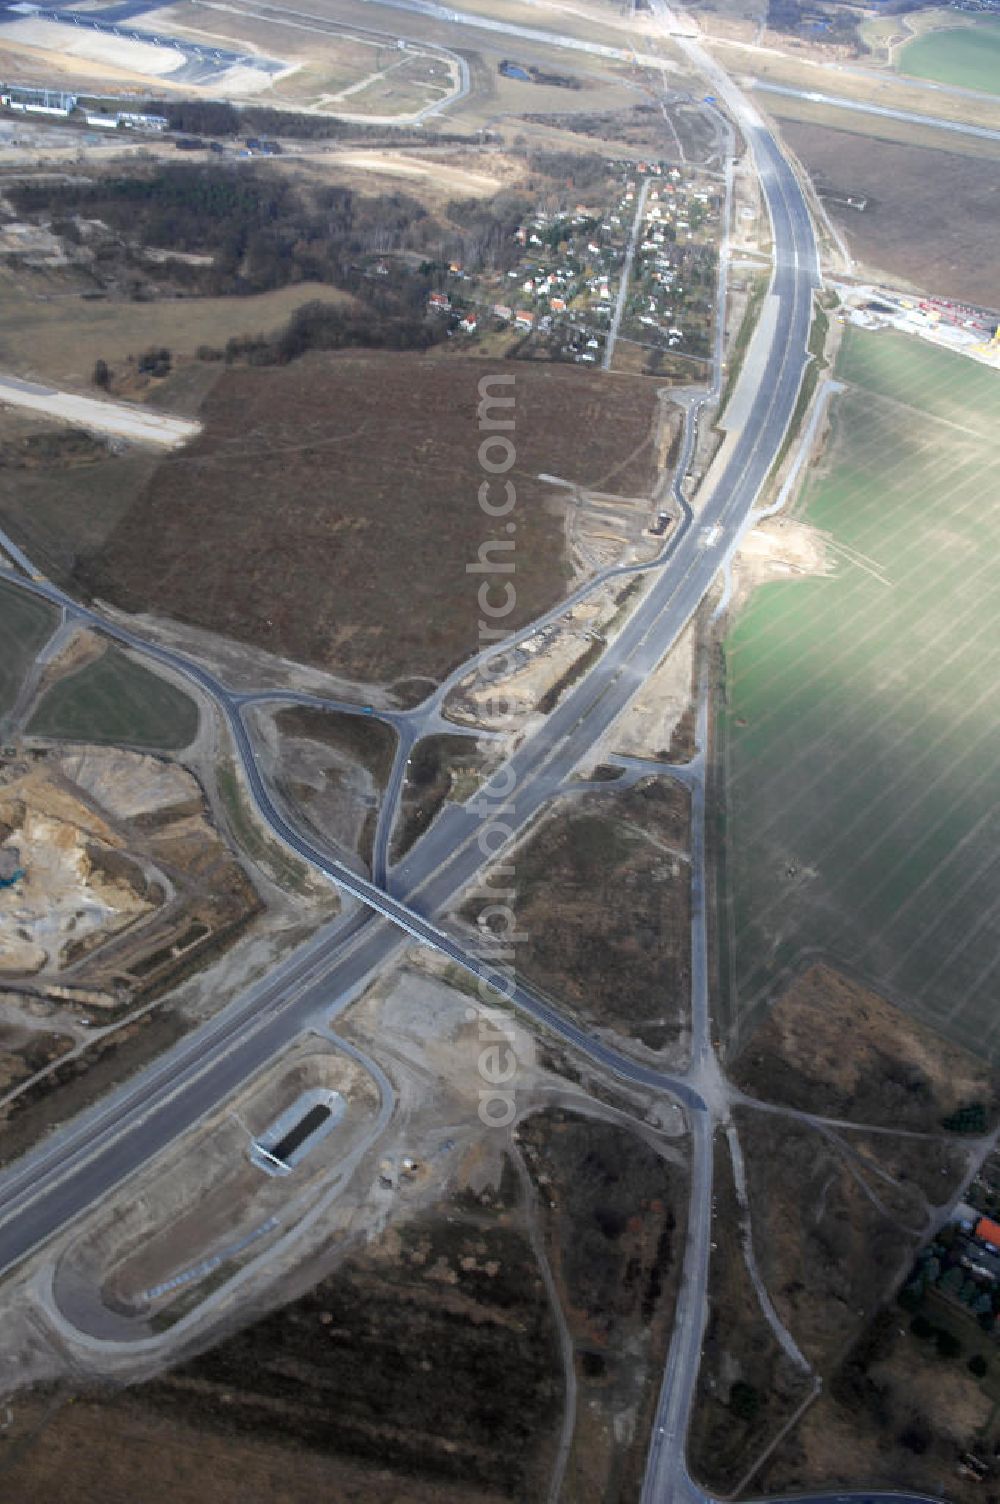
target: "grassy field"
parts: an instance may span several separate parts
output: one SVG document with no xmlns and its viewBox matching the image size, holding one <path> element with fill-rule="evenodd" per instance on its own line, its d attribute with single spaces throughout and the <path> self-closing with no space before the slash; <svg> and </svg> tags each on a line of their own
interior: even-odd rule
<svg viewBox="0 0 1000 1504">
<path fill-rule="evenodd" d="M 935 31 L 916 38 L 904 46 L 896 55 L 896 65 L 902 73 L 949 85 L 954 85 L 1000 95 L 1000 20 L 982 19 L 975 25 Z"/>
<path fill-rule="evenodd" d="M 323 284 L 304 283 L 249 297 L 186 298 L 144 303 L 59 297 L 48 301 L 27 294 L 23 277 L 0 271 L 0 293 L 9 292 L 9 297 L 0 297 L 0 329 L 4 369 L 20 375 L 89 389 L 95 361 L 101 357 L 114 369 L 131 355 L 138 355 L 151 346 L 166 346 L 176 354 L 192 354 L 201 344 L 222 347 L 230 337 L 273 332 L 284 325 L 294 310 L 305 303 L 319 300 L 343 305 L 352 301 L 348 295 Z"/>
<path fill-rule="evenodd" d="M 13 586 L 0 582 L 0 636 L 3 642 L 3 651 L 0 655 L 0 717 L 8 713 L 13 706 L 23 680 L 36 654 L 56 626 L 56 614 L 53 609 Z"/>
<path fill-rule="evenodd" d="M 989 305 L 997 299 L 997 279 L 993 271 L 993 213 L 986 207 L 1000 196 L 1000 153 L 991 162 L 951 149 L 956 143 L 937 132 L 937 149 L 883 140 L 874 150 L 871 139 L 850 129 L 839 130 L 813 124 L 783 122 L 782 136 L 811 176 L 830 216 L 845 235 L 853 256 L 867 268 L 906 281 L 941 296 Z M 869 203 L 864 213 L 845 206 L 846 197 L 865 198 Z"/>
<path fill-rule="evenodd" d="M 19 468 L 10 461 L 10 451 L 0 447 L 0 524 L 47 576 L 61 583 L 69 578 L 78 556 L 98 551 L 154 473 L 160 457 L 151 450 L 134 450 L 123 453 L 95 449 L 91 462 L 77 464 L 58 458 Z M 59 433 L 44 421 L 33 419 L 19 427 L 42 439 Z M 4 425 L 12 422 L 7 412 Z"/>
<path fill-rule="evenodd" d="M 407 115 L 443 98 L 454 87 L 451 66 L 442 58 L 420 53 L 410 56 L 395 50 L 386 50 L 376 58 L 377 71 L 366 86 L 337 101 L 340 108 L 351 113 L 372 114 L 378 116 Z"/>
<path fill-rule="evenodd" d="M 276 840 L 268 838 L 252 814 L 242 793 L 238 777 L 231 763 L 225 761 L 216 768 L 217 785 L 232 836 L 238 846 L 255 864 L 264 869 L 279 886 L 300 893 L 307 891 L 309 880 L 308 869 L 294 858 L 287 849 Z"/>
<path fill-rule="evenodd" d="M 40 702 L 28 726 L 28 733 L 67 740 L 118 743 L 169 750 L 188 746 L 198 729 L 198 708 L 188 696 L 163 679 L 141 667 L 115 648 L 109 648 L 103 656 L 75 673 L 58 681 Z"/>
<path fill-rule="evenodd" d="M 719 720 L 725 784 L 725 855 L 720 930 L 726 1003 L 724 1024 L 732 1028 L 809 961 L 822 958 L 847 967 L 955 1039 L 1000 1056 L 995 997 L 1000 911 L 997 902 L 1000 771 L 995 754 L 995 705 L 1000 666 L 1000 583 L 994 566 L 1000 523 L 996 499 L 1000 470 L 991 437 L 1000 418 L 1000 376 L 963 358 L 899 336 L 848 331 L 837 370 L 849 389 L 836 402 L 829 455 L 805 491 L 800 511 L 829 536 L 831 576 L 769 584 L 757 592 L 726 641 L 727 698 Z"/>
<path fill-rule="evenodd" d="M 889 44 L 900 36 L 901 28 L 899 19 L 893 16 L 878 16 L 863 21 L 859 27 L 862 40 L 871 53 L 880 61 L 885 61 Z"/>
</svg>

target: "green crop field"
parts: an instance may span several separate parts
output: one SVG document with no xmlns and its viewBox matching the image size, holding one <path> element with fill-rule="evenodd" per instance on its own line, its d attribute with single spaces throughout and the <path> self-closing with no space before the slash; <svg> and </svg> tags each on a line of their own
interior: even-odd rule
<svg viewBox="0 0 1000 1504">
<path fill-rule="evenodd" d="M 14 586 L 0 583 L 0 687 L 0 718 L 6 715 L 13 707 L 25 676 L 36 654 L 56 627 L 57 618 L 55 610 Z"/>
<path fill-rule="evenodd" d="M 1000 462 L 993 438 L 1000 429 L 1000 374 L 906 336 L 849 330 L 836 369 L 848 390 L 835 400 L 829 450 L 804 491 L 798 514 L 827 535 L 829 574 L 763 585 L 733 625 L 726 643 L 727 694 L 718 721 L 725 793 L 719 894 L 724 1026 L 734 1031 L 802 966 L 821 957 L 846 967 L 951 1036 L 1000 1056 L 1000 771 L 996 710 L 1000 688 Z"/>
<path fill-rule="evenodd" d="M 1000 21 L 987 19 L 978 21 L 974 26 L 932 31 L 909 42 L 898 53 L 896 61 L 899 72 L 922 78 L 1000 95 Z"/>
<path fill-rule="evenodd" d="M 116 648 L 109 648 L 102 657 L 56 683 L 40 702 L 27 728 L 31 734 L 62 739 L 124 744 L 177 751 L 190 743 L 198 729 L 198 712 L 194 701 L 172 684 L 138 665 Z"/>
</svg>

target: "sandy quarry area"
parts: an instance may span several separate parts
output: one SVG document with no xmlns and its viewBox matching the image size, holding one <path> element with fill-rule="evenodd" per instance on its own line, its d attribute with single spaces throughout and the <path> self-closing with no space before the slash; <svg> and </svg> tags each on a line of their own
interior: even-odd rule
<svg viewBox="0 0 1000 1504">
<path fill-rule="evenodd" d="M 817 529 L 792 517 L 780 515 L 764 520 L 746 534 L 735 557 L 733 570 L 734 602 L 741 602 L 758 585 L 770 580 L 829 573 L 832 565 L 824 536 Z"/>
<path fill-rule="evenodd" d="M 46 973 L 50 980 L 69 963 L 93 956 L 101 971 L 100 947 L 138 921 L 159 911 L 124 948 L 116 947 L 115 975 L 125 976 L 146 949 L 165 946 L 163 962 L 169 964 L 170 943 L 185 931 L 186 893 L 200 913 L 204 936 L 232 921 L 248 897 L 205 814 L 203 793 L 195 777 L 177 764 L 123 749 L 82 746 L 37 760 L 22 759 L 4 766 L 0 786 L 0 852 L 15 853 L 24 874 L 12 887 L 0 889 L 0 974 L 25 977 Z"/>
<path fill-rule="evenodd" d="M 115 876 L 99 861 L 99 853 L 120 850 L 124 843 L 103 818 L 59 782 L 47 767 L 33 767 L 10 779 L 0 790 L 0 850 L 16 851 L 25 875 L 12 886 L 0 890 L 0 972 L 22 975 L 61 969 L 71 944 L 116 934 L 156 906 L 123 875 Z"/>
<path fill-rule="evenodd" d="M 201 806 L 201 792 L 195 779 L 180 766 L 150 756 L 117 749 L 85 747 L 67 753 L 59 759 L 59 769 L 95 802 L 115 811 L 119 818 L 130 819 L 190 802 L 195 809 Z"/>
<path fill-rule="evenodd" d="M 605 743 L 606 750 L 629 756 L 666 760 L 680 755 L 670 750 L 683 717 L 692 710 L 695 630 L 690 624 L 651 676 L 647 679 L 622 718 L 613 728 Z"/>
<path fill-rule="evenodd" d="M 45 227 L 23 222 L 9 221 L 0 228 L 0 253 L 21 256 L 30 256 L 35 264 L 51 266 L 67 265 L 68 259 L 60 239 Z"/>
</svg>

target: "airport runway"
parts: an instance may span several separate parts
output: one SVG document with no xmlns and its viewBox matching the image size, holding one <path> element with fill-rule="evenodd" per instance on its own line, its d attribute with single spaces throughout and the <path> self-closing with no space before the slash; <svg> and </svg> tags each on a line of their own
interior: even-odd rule
<svg viewBox="0 0 1000 1504">
<path fill-rule="evenodd" d="M 28 20 L 53 22 L 78 28 L 121 41 L 141 43 L 161 49 L 165 65 L 159 75 L 150 74 L 149 89 L 154 91 L 160 76 L 173 88 L 182 83 L 202 88 L 209 87 L 231 70 L 237 68 L 263 74 L 268 81 L 287 70 L 288 64 L 253 53 L 241 53 L 217 44 L 141 28 L 139 23 L 146 13 L 171 0 L 134 0 L 97 12 L 75 9 L 73 4 L 40 6 L 28 15 L 11 9 L 12 0 L 0 0 L 0 40 L 3 35 L 2 24 Z M 177 62 L 170 67 L 170 51 L 177 55 Z"/>
<path fill-rule="evenodd" d="M 848 111 L 856 112 L 899 121 L 903 123 L 931 127 L 945 131 L 973 136 L 1000 142 L 1000 130 L 897 109 L 819 92 L 802 90 L 755 78 L 753 90 L 825 105 Z"/>
</svg>

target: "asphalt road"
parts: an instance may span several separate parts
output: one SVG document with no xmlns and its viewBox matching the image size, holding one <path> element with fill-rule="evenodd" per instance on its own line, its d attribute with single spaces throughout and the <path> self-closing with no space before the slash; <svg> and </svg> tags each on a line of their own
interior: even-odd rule
<svg viewBox="0 0 1000 1504">
<path fill-rule="evenodd" d="M 333 862 L 287 823 L 270 796 L 237 703 L 208 671 L 116 624 L 105 631 L 200 685 L 226 713 L 256 804 L 277 834 L 384 919 L 353 916 L 342 929 L 280 969 L 241 1006 L 182 1044 L 128 1087 L 0 1177 L 0 1269 L 9 1268 L 104 1195 L 227 1097 L 316 1016 L 342 1005 L 398 952 L 412 934 L 488 980 L 495 973 L 489 961 L 471 957 L 433 918 L 469 884 L 484 863 L 483 832 L 499 817 L 508 838 L 532 818 L 618 716 L 681 631 L 724 563 L 781 445 L 798 394 L 817 273 L 810 221 L 794 179 L 767 132 L 761 129 L 752 141 L 773 223 L 777 260 L 771 289 L 777 303 L 772 340 L 744 425 L 702 516 L 680 536 L 672 557 L 592 672 L 567 694 L 541 727 L 468 806 L 448 808 L 394 872 L 391 894 Z M 512 999 L 524 1013 L 608 1072 L 675 1097 L 690 1109 L 695 1144 L 692 1209 L 676 1340 L 672 1346 L 651 1465 L 652 1497 L 673 1500 L 683 1446 L 702 1331 L 710 1212 L 711 1156 L 700 1140 L 711 1136 L 703 1099 L 695 1086 L 622 1057 L 527 991 L 519 988 Z M 91 617 L 47 583 L 25 585 L 56 600 L 77 616 Z"/>
<path fill-rule="evenodd" d="M 626 304 L 635 254 L 643 228 L 651 179 L 647 177 L 642 182 L 636 204 L 633 223 L 620 276 L 620 284 L 607 337 L 602 367 L 605 371 L 610 370 Z"/>
<path fill-rule="evenodd" d="M 811 315 L 812 293 L 819 280 L 817 248 L 810 216 L 796 178 L 755 110 L 699 44 L 678 36 L 677 43 L 730 109 L 753 154 L 772 225 L 776 262 L 770 293 L 777 298 L 777 312 L 770 324 L 771 346 L 759 388 L 746 415 L 740 441 L 750 450 L 749 468 L 759 444 L 768 444 L 769 465 L 780 448 L 796 399 Z M 691 1478 L 687 1465 L 686 1445 L 707 1316 L 707 1297 L 711 1243 L 714 1115 L 691 1114 L 691 1183 L 682 1278 L 669 1350 L 650 1442 L 641 1504 L 704 1504 L 708 1497 Z M 716 1065 L 710 1041 L 707 920 L 705 908 L 704 783 L 699 779 L 692 790 L 692 1040 L 691 1079 L 704 1079 Z M 727 510 L 717 518 L 726 534 L 726 559 L 749 509 L 741 497 L 734 515 Z M 665 0 L 652 0 L 652 10 L 667 31 L 677 30 Z M 703 746 L 707 727 L 702 723 L 699 734 Z M 773 392 L 774 401 L 767 407 L 766 392 Z M 700 712 L 704 718 L 707 704 L 703 697 Z M 739 461 L 734 453 L 729 468 Z"/>
<path fill-rule="evenodd" d="M 894 1491 L 851 1491 L 814 1494 L 800 1494 L 783 1496 L 779 1499 L 752 1501 L 752 1504 L 947 1504 L 943 1496 L 918 1495 Z"/>
</svg>

